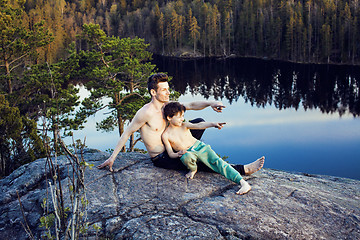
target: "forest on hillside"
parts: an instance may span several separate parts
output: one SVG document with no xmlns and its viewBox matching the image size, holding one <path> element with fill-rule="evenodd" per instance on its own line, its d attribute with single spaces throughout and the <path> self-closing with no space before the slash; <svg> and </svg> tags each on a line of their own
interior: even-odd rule
<svg viewBox="0 0 360 240">
<path fill-rule="evenodd" d="M 130 37 L 140 37 L 150 44 L 150 51 L 160 54 L 173 56 L 185 52 L 197 56 L 228 56 L 232 54 L 239 56 L 247 56 L 313 63 L 327 63 L 360 64 L 360 8 L 358 0 L 205 0 L 162 0 L 156 1 L 144 0 L 28 0 L 25 3 L 26 21 L 30 27 L 40 20 L 45 20 L 45 27 L 53 33 L 54 40 L 47 49 L 42 52 L 41 59 L 50 62 L 62 57 L 65 53 L 64 49 L 76 39 L 76 35 L 80 33 L 83 24 L 93 23 L 98 24 L 109 36 Z M 80 42 L 77 47 L 82 47 Z"/>
</svg>

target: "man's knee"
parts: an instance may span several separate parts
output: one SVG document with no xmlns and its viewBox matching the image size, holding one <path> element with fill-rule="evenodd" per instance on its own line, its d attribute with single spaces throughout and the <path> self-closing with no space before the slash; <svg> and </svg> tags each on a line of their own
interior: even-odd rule
<svg viewBox="0 0 360 240">
<path fill-rule="evenodd" d="M 205 130 L 206 129 L 191 129 L 190 131 L 193 137 L 197 139 L 198 140 L 200 140 Z M 206 121 L 202 118 L 198 118 L 194 119 L 189 121 L 189 122 L 194 124 L 202 122 L 204 122 Z"/>
<path fill-rule="evenodd" d="M 197 123 L 204 122 L 206 121 L 202 118 L 198 118 L 191 120 L 188 122 L 193 123 Z"/>
</svg>

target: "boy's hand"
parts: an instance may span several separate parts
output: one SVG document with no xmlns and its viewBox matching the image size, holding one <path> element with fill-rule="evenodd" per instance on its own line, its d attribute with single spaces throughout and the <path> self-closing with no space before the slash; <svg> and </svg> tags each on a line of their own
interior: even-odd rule
<svg viewBox="0 0 360 240">
<path fill-rule="evenodd" d="M 227 124 L 225 123 L 214 123 L 217 124 L 213 127 L 220 129 L 218 130 L 222 129 L 223 125 Z"/>
<path fill-rule="evenodd" d="M 181 157 L 188 151 L 185 150 L 181 150 L 177 152 L 178 156 Z"/>
</svg>

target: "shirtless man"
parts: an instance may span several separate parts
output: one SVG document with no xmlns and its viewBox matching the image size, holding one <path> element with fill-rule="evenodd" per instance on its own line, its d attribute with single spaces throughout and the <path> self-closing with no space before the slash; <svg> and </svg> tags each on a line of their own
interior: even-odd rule
<svg viewBox="0 0 360 240">
<path fill-rule="evenodd" d="M 161 136 L 166 127 L 166 121 L 163 116 L 163 108 L 166 103 L 169 102 L 170 90 L 169 92 L 168 76 L 162 73 L 158 73 L 150 76 L 148 80 L 148 90 L 152 97 L 151 101 L 138 110 L 133 119 L 121 136 L 111 156 L 97 168 L 103 168 L 108 166 L 110 171 L 113 171 L 112 167 L 116 157 L 127 141 L 131 134 L 139 130 L 143 142 L 155 166 L 168 169 L 182 170 L 186 170 L 186 168 L 178 158 L 171 158 L 168 156 L 162 141 Z M 224 107 L 221 102 L 213 101 L 197 101 L 183 104 L 187 110 L 200 110 L 210 106 L 217 112 L 221 112 Z M 239 167 L 233 167 L 243 175 L 249 175 L 261 169 L 263 165 L 262 161 L 257 160 L 247 165 L 236 165 Z"/>
</svg>

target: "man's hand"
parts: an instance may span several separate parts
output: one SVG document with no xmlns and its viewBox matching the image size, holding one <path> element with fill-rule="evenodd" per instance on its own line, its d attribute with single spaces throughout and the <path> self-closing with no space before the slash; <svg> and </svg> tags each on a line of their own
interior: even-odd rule
<svg viewBox="0 0 360 240">
<path fill-rule="evenodd" d="M 112 172 L 113 171 L 112 166 L 114 162 L 114 158 L 113 160 L 111 157 L 108 159 L 100 165 L 96 167 L 99 169 L 103 168 L 107 166 L 109 166 L 109 170 Z"/>
<path fill-rule="evenodd" d="M 227 124 L 225 123 L 215 123 L 215 126 L 214 127 L 219 129 L 219 130 L 223 128 L 223 125 Z"/>
<path fill-rule="evenodd" d="M 215 102 L 210 105 L 214 111 L 218 112 L 222 112 L 222 109 L 226 107 L 220 102 Z"/>
</svg>

